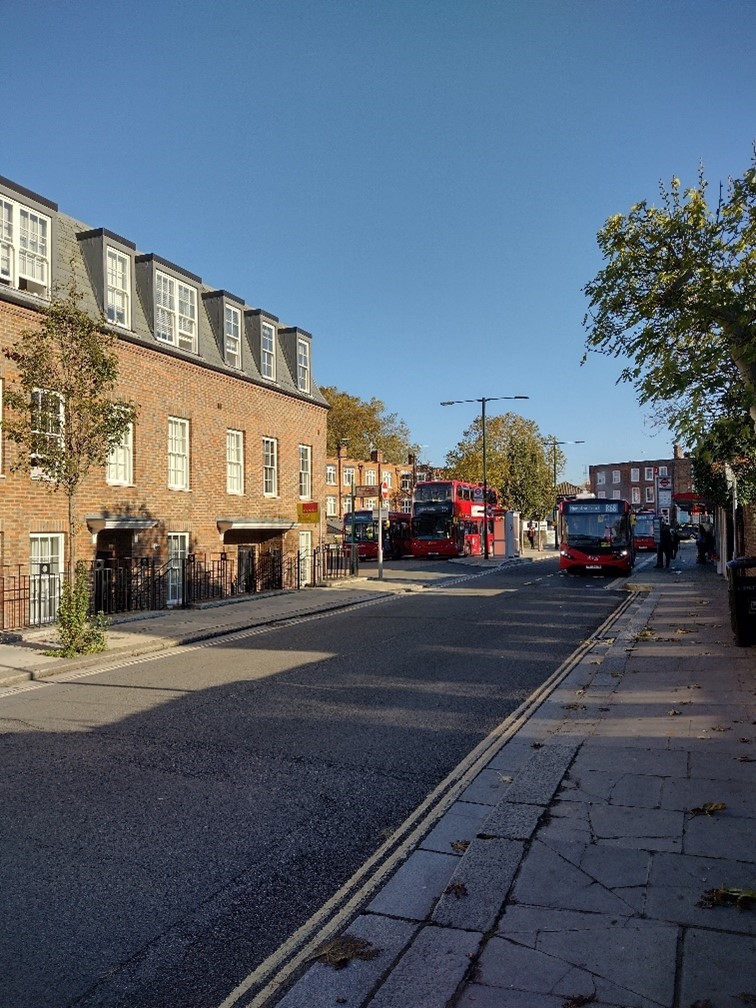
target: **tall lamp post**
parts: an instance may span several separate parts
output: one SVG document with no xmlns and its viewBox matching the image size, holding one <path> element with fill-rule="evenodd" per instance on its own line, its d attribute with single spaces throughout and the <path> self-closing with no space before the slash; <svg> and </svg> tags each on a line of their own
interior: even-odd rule
<svg viewBox="0 0 756 1008">
<path fill-rule="evenodd" d="M 473 399 L 442 401 L 440 406 L 449 406 L 457 404 L 474 403 L 481 403 L 482 451 L 483 489 L 484 522 L 483 524 L 484 552 L 485 559 L 489 559 L 488 519 L 487 482 L 486 424 L 486 403 L 491 401 L 508 400 L 527 400 L 530 396 L 520 395 L 513 396 L 483 397 Z"/>
<path fill-rule="evenodd" d="M 557 447 L 562 445 L 581 444 L 585 443 L 585 440 L 565 441 L 561 441 L 552 438 L 545 439 L 544 443 L 552 449 L 553 469 L 554 516 L 555 515 L 554 527 L 555 549 L 559 549 L 558 538 L 558 534 L 556 518 L 557 510 Z"/>
</svg>

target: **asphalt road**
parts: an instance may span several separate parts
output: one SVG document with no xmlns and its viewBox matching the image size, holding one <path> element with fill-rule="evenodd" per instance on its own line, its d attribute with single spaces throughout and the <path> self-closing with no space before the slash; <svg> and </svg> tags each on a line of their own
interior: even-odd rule
<svg viewBox="0 0 756 1008">
<path fill-rule="evenodd" d="M 459 569 L 449 570 L 456 583 L 280 628 L 184 649 L 107 672 L 0 699 L 3 882 L 0 904 L 0 1001 L 1 1008 L 218 1008 L 240 982 L 320 907 L 475 746 L 544 681 L 617 606 L 623 594 L 604 580 L 565 578 L 550 560 L 458 580 Z"/>
</svg>

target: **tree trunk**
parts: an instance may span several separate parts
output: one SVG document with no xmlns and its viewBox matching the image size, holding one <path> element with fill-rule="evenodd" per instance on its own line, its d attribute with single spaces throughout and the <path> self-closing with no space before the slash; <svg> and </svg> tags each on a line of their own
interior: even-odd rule
<svg viewBox="0 0 756 1008">
<path fill-rule="evenodd" d="M 66 577 L 69 584 L 73 585 L 76 559 L 75 532 L 75 494 L 69 492 L 68 499 L 68 539 L 66 551 Z"/>
</svg>

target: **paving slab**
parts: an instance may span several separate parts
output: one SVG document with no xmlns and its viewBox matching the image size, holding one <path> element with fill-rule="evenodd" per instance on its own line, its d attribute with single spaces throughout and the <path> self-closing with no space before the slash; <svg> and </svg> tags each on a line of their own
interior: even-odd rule
<svg viewBox="0 0 756 1008">
<path fill-rule="evenodd" d="M 436 851 L 440 853 L 461 853 L 460 844 L 471 843 L 490 814 L 490 809 L 488 805 L 459 801 L 453 804 L 437 824 L 419 845 L 421 849 Z"/>
<path fill-rule="evenodd" d="M 532 844 L 523 861 L 511 895 L 512 903 L 626 916 L 636 912 L 636 908 L 613 890 L 611 881 L 602 880 L 599 861 L 592 863 L 588 869 L 582 867 L 584 853 L 589 847 L 573 843 L 566 851 L 537 839 Z M 643 885 L 648 875 L 640 868 L 637 882 L 626 884 Z M 609 858 L 604 858 L 604 865 L 611 863 Z"/>
<path fill-rule="evenodd" d="M 412 853 L 368 906 L 368 912 L 399 917 L 407 920 L 424 921 L 430 914 L 433 908 L 450 881 L 459 861 L 459 855 L 439 853 L 420 849 Z"/>
<path fill-rule="evenodd" d="M 432 920 L 438 924 L 475 931 L 486 932 L 493 926 L 503 906 L 522 857 L 524 849 L 524 842 L 492 837 L 475 843 L 460 862 L 432 914 Z"/>
<path fill-rule="evenodd" d="M 705 892 L 721 887 L 753 888 L 754 882 L 754 865 L 752 861 L 746 862 L 737 861 L 721 856 L 708 858 L 681 854 L 672 854 L 661 852 L 652 858 L 645 909 L 647 916 L 652 919 L 673 921 L 677 923 L 711 930 L 756 935 L 756 913 L 751 909 L 738 909 L 733 903 L 706 908 L 698 905 Z"/>
<path fill-rule="evenodd" d="M 674 994 L 674 971 L 669 970 L 669 963 L 674 960 L 678 938 L 677 927 L 600 913 L 584 914 L 579 924 L 574 918 L 568 926 L 555 927 L 554 914 L 542 911 L 541 924 L 522 937 L 508 933 L 506 914 L 498 933 L 487 944 L 481 955 L 475 977 L 478 984 L 520 991 L 522 1005 L 531 1004 L 524 997 L 531 994 L 559 995 L 563 998 L 588 998 L 594 1003 L 623 1005 L 627 1008 L 657 1008 L 661 1005 L 671 1005 Z M 639 962 L 644 962 L 644 969 L 638 969 Z"/>
<path fill-rule="evenodd" d="M 319 960 L 315 961 L 303 978 L 278 1002 L 279 1008 L 330 1008 L 338 1004 L 358 1005 L 366 997 L 383 976 L 387 974 L 402 952 L 407 948 L 418 929 L 417 925 L 385 917 L 362 915 L 349 928 L 348 935 L 369 943 L 363 951 L 371 955 L 377 953 L 374 958 L 351 957 L 345 967 L 337 968 Z"/>
<path fill-rule="evenodd" d="M 724 934 L 696 928 L 688 928 L 684 936 L 682 950 L 682 962 L 679 1004 L 686 1006 L 700 1004 L 746 1006 L 756 1004 L 756 978 L 754 972 L 756 961 L 756 942 L 752 936 L 739 934 Z"/>
<path fill-rule="evenodd" d="M 448 928 L 426 926 L 415 939 L 407 953 L 401 958 L 389 977 L 369 1003 L 371 1008 L 439 1008 L 447 1004 L 451 993 L 455 991 L 470 969 L 479 947 L 482 935 Z"/>
</svg>

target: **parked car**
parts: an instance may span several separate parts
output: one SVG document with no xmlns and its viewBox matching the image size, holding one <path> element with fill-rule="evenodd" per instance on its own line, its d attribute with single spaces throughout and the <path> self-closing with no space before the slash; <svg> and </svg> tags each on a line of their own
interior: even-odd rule
<svg viewBox="0 0 756 1008">
<path fill-rule="evenodd" d="M 682 523 L 678 528 L 678 536 L 681 541 L 686 540 L 692 540 L 696 538 L 698 527 L 690 523 Z"/>
</svg>

